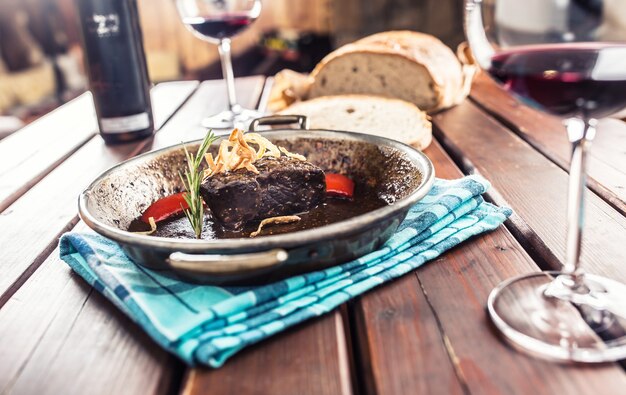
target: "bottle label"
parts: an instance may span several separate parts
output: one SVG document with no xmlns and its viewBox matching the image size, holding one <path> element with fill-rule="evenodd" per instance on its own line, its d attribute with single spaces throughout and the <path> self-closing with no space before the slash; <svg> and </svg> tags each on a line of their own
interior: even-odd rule
<svg viewBox="0 0 626 395">
<path fill-rule="evenodd" d="M 108 14 L 93 14 L 87 21 L 88 32 L 94 33 L 100 38 L 115 36 L 119 34 L 120 30 L 120 19 L 119 15 L 112 13 Z"/>
<path fill-rule="evenodd" d="M 101 132 L 104 133 L 122 133 L 142 130 L 148 128 L 150 124 L 149 114 L 146 112 L 130 116 L 107 118 L 101 118 L 100 122 Z"/>
</svg>

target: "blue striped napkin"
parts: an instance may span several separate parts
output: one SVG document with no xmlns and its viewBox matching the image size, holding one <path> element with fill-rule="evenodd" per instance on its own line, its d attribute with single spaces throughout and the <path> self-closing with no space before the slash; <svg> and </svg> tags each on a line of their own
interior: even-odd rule
<svg viewBox="0 0 626 395">
<path fill-rule="evenodd" d="M 324 314 L 350 299 L 378 285 L 409 272 L 472 236 L 495 229 L 513 212 L 507 208 L 499 208 L 484 201 L 481 195 L 489 188 L 489 183 L 477 175 L 455 180 L 437 179 L 430 193 L 412 208 L 396 234 L 380 249 L 356 260 L 321 271 L 300 275 L 268 285 L 251 287 L 228 287 L 196 285 L 174 280 L 132 263 L 117 244 L 94 233 L 66 233 L 60 240 L 61 258 L 88 282 L 143 328 L 156 342 L 191 365 L 201 364 L 216 367 L 222 366 L 225 360 L 241 349 L 308 319 Z"/>
</svg>

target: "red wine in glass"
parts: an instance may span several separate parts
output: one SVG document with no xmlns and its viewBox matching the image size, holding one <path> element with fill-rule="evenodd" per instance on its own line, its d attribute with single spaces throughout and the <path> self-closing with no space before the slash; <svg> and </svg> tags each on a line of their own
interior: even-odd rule
<svg viewBox="0 0 626 395">
<path fill-rule="evenodd" d="M 204 16 L 188 17 L 184 18 L 183 22 L 203 36 L 212 38 L 218 40 L 231 37 L 236 35 L 249 26 L 255 19 L 248 14 L 250 13 L 228 13 L 220 15 L 203 17 Z"/>
<path fill-rule="evenodd" d="M 595 363 L 626 359 L 626 285 L 607 277 L 586 272 L 581 264 L 582 239 L 584 224 L 584 198 L 586 191 L 586 168 L 589 149 L 596 134 L 597 119 L 622 110 L 626 105 L 626 26 L 615 22 L 615 14 L 623 9 L 622 1 L 582 0 L 543 0 L 531 1 L 509 0 L 465 0 L 465 30 L 472 53 L 478 64 L 506 89 L 536 108 L 560 116 L 564 119 L 571 150 L 566 218 L 567 227 L 563 264 L 559 271 L 527 273 L 505 280 L 493 289 L 487 300 L 487 311 L 497 330 L 516 348 L 550 360 Z M 558 224 L 553 225 L 558 233 Z"/>
<path fill-rule="evenodd" d="M 582 114 L 589 118 L 598 118 L 610 115 L 626 108 L 626 45 L 602 43 L 577 43 L 575 44 L 554 44 L 523 46 L 497 53 L 491 60 L 491 66 L 487 71 L 508 90 L 524 98 L 526 103 L 557 115 L 568 117 Z"/>
<path fill-rule="evenodd" d="M 261 0 L 176 0 L 177 9 L 184 24 L 196 36 L 203 40 L 217 45 L 224 79 L 226 83 L 226 91 L 228 99 L 228 108 L 216 114 L 210 115 L 201 121 L 202 126 L 212 129 L 222 129 L 227 134 L 233 127 L 247 129 L 252 119 L 260 117 L 262 113 L 252 109 L 247 109 L 238 104 L 236 96 L 234 76 L 231 57 L 231 38 L 242 32 L 254 22 L 260 15 L 262 7 Z"/>
</svg>

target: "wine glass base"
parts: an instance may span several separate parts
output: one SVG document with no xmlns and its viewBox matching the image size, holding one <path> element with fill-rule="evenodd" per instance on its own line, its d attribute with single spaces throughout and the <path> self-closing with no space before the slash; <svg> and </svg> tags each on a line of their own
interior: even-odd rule
<svg viewBox="0 0 626 395">
<path fill-rule="evenodd" d="M 249 130 L 250 122 L 256 118 L 262 117 L 264 114 L 258 111 L 247 109 L 240 109 L 236 113 L 230 110 L 226 110 L 214 115 L 205 118 L 201 121 L 201 125 L 206 128 L 213 129 L 228 129 L 237 128 L 245 130 Z"/>
<path fill-rule="evenodd" d="M 574 291 L 563 286 L 561 279 L 569 279 L 568 275 L 558 272 L 541 272 L 524 275 L 507 280 L 496 287 L 489 296 L 487 309 L 494 325 L 513 346 L 534 356 L 556 361 L 596 363 L 626 359 L 626 285 L 607 278 L 584 273 L 582 282 L 583 286 Z"/>
</svg>

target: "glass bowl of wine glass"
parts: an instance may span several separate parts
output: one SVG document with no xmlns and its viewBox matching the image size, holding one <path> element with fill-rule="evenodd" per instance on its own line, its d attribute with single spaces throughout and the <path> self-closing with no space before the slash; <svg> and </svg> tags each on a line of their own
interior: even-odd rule
<svg viewBox="0 0 626 395">
<path fill-rule="evenodd" d="M 263 114 L 251 109 L 246 109 L 239 105 L 236 98 L 234 79 L 231 57 L 231 38 L 244 30 L 256 20 L 260 14 L 262 6 L 261 0 L 176 0 L 177 9 L 184 24 L 194 35 L 207 42 L 217 44 L 220 56 L 222 71 L 226 84 L 228 99 L 228 109 L 217 114 L 212 115 L 202 120 L 202 126 L 213 129 L 230 129 L 234 127 L 246 129 L 252 119 L 262 116 Z"/>
<path fill-rule="evenodd" d="M 479 65 L 499 84 L 527 105 L 563 118 L 572 148 L 568 194 L 567 220 L 568 226 L 564 264 L 560 271 L 533 273 L 506 280 L 492 291 L 487 302 L 488 312 L 495 326 L 512 345 L 533 355 L 559 361 L 600 362 L 626 359 L 626 286 L 614 280 L 584 272 L 580 264 L 582 237 L 587 153 L 596 134 L 597 120 L 626 108 L 626 22 L 617 17 L 620 8 L 626 5 L 624 1 L 578 0 L 465 0 L 465 31 L 473 55 Z"/>
</svg>

